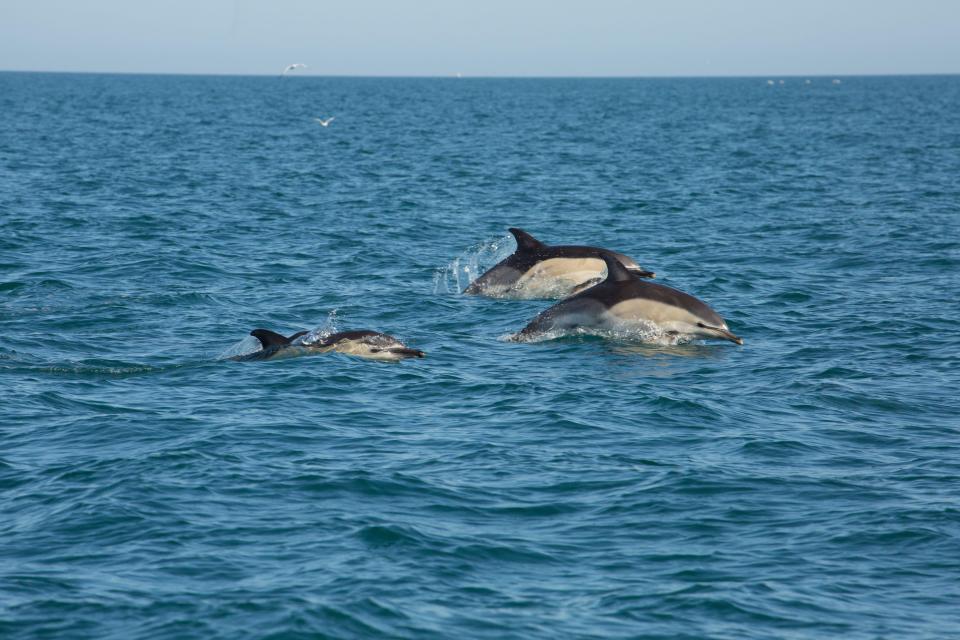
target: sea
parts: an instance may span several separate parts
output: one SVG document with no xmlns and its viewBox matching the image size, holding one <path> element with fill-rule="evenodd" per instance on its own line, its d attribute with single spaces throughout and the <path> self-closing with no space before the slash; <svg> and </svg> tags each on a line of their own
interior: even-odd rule
<svg viewBox="0 0 960 640">
<path fill-rule="evenodd" d="M 960 76 L 871 77 L 535 79 L 161 76 L 5 72 L 0 77 L 0 631 L 3 640 L 50 639 L 424 638 L 429 639 L 960 639 Z M 508 338 L 553 302 L 464 296 L 468 282 L 515 249 L 508 227 L 520 227 L 548 244 L 587 244 L 618 250 L 718 311 L 745 345 L 695 340 L 672 344 L 576 335 L 526 344 Z M 337 353 L 264 361 L 229 360 L 250 350 L 255 327 L 281 332 L 374 329 L 427 353 L 424 359 L 384 364 Z"/>
</svg>

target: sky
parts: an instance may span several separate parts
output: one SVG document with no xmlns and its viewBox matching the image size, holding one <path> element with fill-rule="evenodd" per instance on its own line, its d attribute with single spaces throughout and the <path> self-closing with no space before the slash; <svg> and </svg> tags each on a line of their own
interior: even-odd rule
<svg viewBox="0 0 960 640">
<path fill-rule="evenodd" d="M 132 0 L 0 0 L 0 70 L 152 73 L 275 74 L 292 62 L 308 64 L 305 75 L 466 76 L 757 76 L 960 73 L 960 0 L 468 0 L 167 0 L 149 3 Z"/>
</svg>

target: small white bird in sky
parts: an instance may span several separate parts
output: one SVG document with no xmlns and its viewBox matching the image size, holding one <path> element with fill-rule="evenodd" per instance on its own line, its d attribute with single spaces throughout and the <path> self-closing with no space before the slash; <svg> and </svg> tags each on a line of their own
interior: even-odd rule
<svg viewBox="0 0 960 640">
<path fill-rule="evenodd" d="M 325 119 L 318 118 L 314 118 L 314 120 L 322 126 L 325 127 L 329 126 L 329 124 L 336 118 L 333 116 L 330 117 Z"/>
<path fill-rule="evenodd" d="M 283 71 L 281 76 L 285 76 L 290 72 L 300 68 L 307 68 L 307 65 L 300 63 L 294 63 L 287 66 Z"/>
</svg>

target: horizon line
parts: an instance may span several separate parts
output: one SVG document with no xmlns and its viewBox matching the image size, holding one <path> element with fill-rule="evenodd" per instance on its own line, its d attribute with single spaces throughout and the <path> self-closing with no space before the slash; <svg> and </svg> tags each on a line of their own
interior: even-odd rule
<svg viewBox="0 0 960 640">
<path fill-rule="evenodd" d="M 52 70 L 0 69 L 1 73 L 88 75 L 169 76 L 214 77 L 271 77 L 325 79 L 337 78 L 344 79 L 451 79 L 455 80 L 470 79 L 740 79 L 799 78 L 844 78 L 867 77 L 947 77 L 960 75 L 960 71 L 953 72 L 859 73 L 815 73 L 805 74 L 797 73 L 775 74 L 653 74 L 643 75 L 609 74 L 587 75 L 533 74 L 505 75 L 469 75 L 456 72 L 444 75 L 432 74 L 318 74 L 300 73 L 282 76 L 280 72 L 274 73 L 244 73 L 186 72 L 150 71 Z"/>
</svg>

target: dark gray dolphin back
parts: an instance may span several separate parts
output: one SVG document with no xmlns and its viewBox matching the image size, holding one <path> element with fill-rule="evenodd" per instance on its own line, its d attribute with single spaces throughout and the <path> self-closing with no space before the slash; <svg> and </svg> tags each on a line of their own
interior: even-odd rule
<svg viewBox="0 0 960 640">
<path fill-rule="evenodd" d="M 375 331 L 369 330 L 355 330 L 336 333 L 331 334 L 315 344 L 315 346 L 329 346 L 334 345 L 343 340 L 355 340 L 366 337 L 385 335 Z"/>
<path fill-rule="evenodd" d="M 516 228 L 508 229 L 515 237 L 517 244 L 517 251 L 507 261 L 514 266 L 527 269 L 540 261 L 555 258 L 597 258 L 612 257 L 621 262 L 625 268 L 631 265 L 636 267 L 638 275 L 645 277 L 654 277 L 654 273 L 641 268 L 629 257 L 621 253 L 600 247 L 580 245 L 548 245 L 538 240 L 523 230 Z"/>
</svg>

